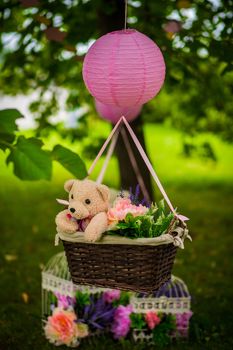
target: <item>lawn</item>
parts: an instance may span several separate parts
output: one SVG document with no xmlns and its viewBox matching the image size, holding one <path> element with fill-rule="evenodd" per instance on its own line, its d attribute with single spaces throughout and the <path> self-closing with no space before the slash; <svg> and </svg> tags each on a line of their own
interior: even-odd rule
<svg viewBox="0 0 233 350">
<path fill-rule="evenodd" d="M 149 153 L 156 170 L 175 206 L 179 208 L 180 212 L 190 217 L 190 227 L 193 243 L 186 242 L 186 249 L 178 253 L 173 273 L 186 281 L 193 298 L 192 307 L 194 314 L 191 325 L 189 342 L 180 342 L 173 345 L 171 349 L 233 349 L 232 333 L 233 319 L 231 310 L 233 285 L 232 280 L 232 235 L 233 217 L 232 213 L 233 201 L 233 147 L 222 142 L 214 136 L 208 135 L 199 136 L 199 141 L 208 140 L 212 145 L 217 157 L 217 162 L 195 157 L 188 159 L 182 155 L 182 134 L 169 128 L 150 124 L 145 126 L 146 140 Z M 57 164 L 55 164 L 52 182 L 41 181 L 33 183 L 22 182 L 13 176 L 12 169 L 5 166 L 3 153 L 0 153 L 0 204 L 1 232 L 0 267 L 0 301 L 0 350 L 54 349 L 44 338 L 41 328 L 41 302 L 40 298 L 41 270 L 51 256 L 63 248 L 53 246 L 55 229 L 54 218 L 60 208 L 54 198 L 66 198 L 62 186 L 64 180 L 72 176 Z M 108 339 L 84 341 L 79 349 L 146 349 L 148 346 L 133 346 L 128 342 L 118 344 Z M 106 184 L 116 187 L 119 185 L 119 178 L 114 158 L 105 179 Z M 108 127 L 99 121 L 92 130 L 92 135 L 108 136 Z M 58 141 L 66 145 L 68 140 L 60 140 L 54 135 L 45 143 L 50 147 Z M 80 143 L 71 148 L 80 151 Z"/>
</svg>

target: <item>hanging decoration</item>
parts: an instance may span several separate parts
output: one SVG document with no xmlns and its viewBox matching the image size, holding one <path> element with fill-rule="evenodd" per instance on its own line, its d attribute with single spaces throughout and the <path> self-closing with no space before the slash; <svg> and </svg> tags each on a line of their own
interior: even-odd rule
<svg viewBox="0 0 233 350">
<path fill-rule="evenodd" d="M 177 250 L 177 247 L 184 248 L 184 242 L 187 237 L 191 240 L 185 221 L 189 218 L 177 213 L 169 199 L 160 181 L 134 132 L 125 118 L 121 117 L 111 132 L 88 171 L 88 176 L 92 173 L 99 159 L 110 142 L 115 140 L 114 136 L 124 127 L 131 137 L 149 170 L 171 212 L 167 213 L 163 202 L 157 204 L 149 203 L 145 200 L 138 200 L 138 188 L 134 194 L 130 190 L 130 196 L 121 194 L 116 202 L 111 207 L 109 201 L 109 190 L 106 186 L 88 179 L 82 180 L 68 180 L 64 187 L 69 194 L 69 201 L 58 201 L 66 205 L 67 209 L 61 211 L 56 217 L 57 234 L 55 240 L 56 245 L 61 240 L 65 249 L 72 280 L 75 284 L 92 285 L 108 288 L 115 288 L 149 293 L 157 291 L 165 283 L 170 279 L 172 268 Z"/>
<path fill-rule="evenodd" d="M 131 121 L 137 118 L 141 111 L 142 107 L 141 105 L 137 105 L 133 107 L 119 107 L 115 105 L 107 105 L 95 99 L 95 106 L 98 113 L 101 117 L 110 121 L 114 124 L 116 124 L 122 115 L 124 115 L 127 121 Z"/>
<path fill-rule="evenodd" d="M 120 107 L 133 107 L 144 104 L 153 98 L 158 93 L 162 86 L 165 78 L 165 65 L 162 53 L 159 48 L 150 38 L 134 29 L 125 29 L 109 33 L 99 38 L 90 48 L 85 57 L 83 67 L 83 78 L 87 88 L 91 94 L 99 101 L 107 105 L 114 105 Z"/>
</svg>

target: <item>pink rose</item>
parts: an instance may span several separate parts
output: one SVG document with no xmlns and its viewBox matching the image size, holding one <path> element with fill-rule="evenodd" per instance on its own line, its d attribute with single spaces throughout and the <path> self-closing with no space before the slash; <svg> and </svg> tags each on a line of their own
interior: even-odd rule
<svg viewBox="0 0 233 350">
<path fill-rule="evenodd" d="M 151 311 L 147 312 L 147 313 L 145 317 L 145 319 L 149 328 L 150 329 L 152 330 L 153 329 L 159 324 L 161 320 L 160 319 L 156 313 L 157 312 Z"/>
<path fill-rule="evenodd" d="M 148 210 L 148 208 L 140 204 L 138 206 L 133 204 L 129 198 L 119 198 L 115 203 L 113 207 L 108 211 L 108 218 L 110 222 L 116 222 L 124 220 L 127 214 L 130 213 L 135 217 L 137 216 L 144 215 Z"/>
<path fill-rule="evenodd" d="M 88 330 L 87 325 L 83 324 L 77 324 L 77 317 L 73 310 L 64 310 L 60 308 L 55 308 L 52 316 L 48 317 L 47 325 L 46 323 L 45 328 L 45 334 L 48 340 L 52 343 L 56 345 L 60 345 L 64 344 L 68 346 L 73 346 L 78 344 L 78 338 L 84 337 L 88 335 Z"/>
</svg>

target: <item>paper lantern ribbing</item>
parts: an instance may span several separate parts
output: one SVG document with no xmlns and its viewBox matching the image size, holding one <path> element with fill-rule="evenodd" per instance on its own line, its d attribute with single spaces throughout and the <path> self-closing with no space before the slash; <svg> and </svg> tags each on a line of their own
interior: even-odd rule
<svg viewBox="0 0 233 350">
<path fill-rule="evenodd" d="M 110 121 L 115 124 L 116 124 L 122 115 L 126 118 L 129 122 L 137 118 L 142 108 L 142 106 L 135 106 L 130 108 L 128 107 L 120 107 L 113 105 L 106 105 L 99 101 L 95 99 L 95 103 L 96 109 L 99 115 L 105 119 L 109 120 Z"/>
<path fill-rule="evenodd" d="M 149 38 L 145 35 L 133 29 L 128 29 L 111 32 L 99 38 L 90 48 L 85 57 L 83 67 L 83 79 L 91 95 L 101 102 L 107 105 L 115 105 L 119 107 L 131 107 L 137 105 L 142 105 L 154 97 L 159 91 L 163 84 L 165 76 L 165 65 L 162 53 L 157 45 Z"/>
</svg>

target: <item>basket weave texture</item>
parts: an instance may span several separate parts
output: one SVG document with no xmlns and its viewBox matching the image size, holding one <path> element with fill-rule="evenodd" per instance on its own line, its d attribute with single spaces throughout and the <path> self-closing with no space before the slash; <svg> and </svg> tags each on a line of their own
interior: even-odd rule
<svg viewBox="0 0 233 350">
<path fill-rule="evenodd" d="M 87 285 L 93 285 L 101 287 L 112 288 L 150 293 L 157 291 L 161 286 L 171 278 L 171 273 L 177 248 L 172 244 L 165 244 L 154 246 L 138 245 L 120 244 L 94 244 L 88 243 L 70 242 L 62 240 L 66 254 L 73 283 Z"/>
</svg>

